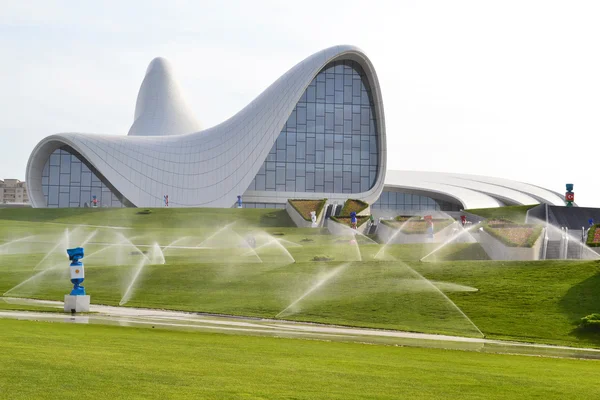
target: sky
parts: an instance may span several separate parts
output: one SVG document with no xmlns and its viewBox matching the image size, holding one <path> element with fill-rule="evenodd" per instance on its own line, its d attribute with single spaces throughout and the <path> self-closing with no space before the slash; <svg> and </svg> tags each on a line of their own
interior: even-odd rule
<svg viewBox="0 0 600 400">
<path fill-rule="evenodd" d="M 455 172 L 485 175 L 527 182 L 563 193 L 566 183 L 574 183 L 575 201 L 581 206 L 600 207 L 600 188 L 594 154 L 600 147 L 600 52 L 597 47 L 600 36 L 600 1 L 425 1 L 329 0 L 325 1 L 233 0 L 209 1 L 58 1 L 0 0 L 0 178 L 25 178 L 26 163 L 34 146 L 47 135 L 63 132 L 105 133 L 125 136 L 131 125 L 138 91 L 149 62 L 158 55 L 170 60 L 188 103 L 204 127 L 214 126 L 235 114 L 291 67 L 318 50 L 343 43 L 359 46 L 373 62 L 381 85 L 386 118 L 388 169 Z"/>
</svg>

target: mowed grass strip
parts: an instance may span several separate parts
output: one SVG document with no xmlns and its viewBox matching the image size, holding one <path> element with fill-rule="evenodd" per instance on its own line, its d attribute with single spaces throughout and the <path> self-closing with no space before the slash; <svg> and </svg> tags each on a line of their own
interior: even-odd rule
<svg viewBox="0 0 600 400">
<path fill-rule="evenodd" d="M 442 350 L 409 348 L 288 339 L 107 326 L 0 320 L 0 395 L 7 399 L 167 399 L 271 399 L 448 399 L 452 398 L 469 399 L 596 399 L 600 397 L 600 387 L 596 384 L 599 361 L 557 359 Z"/>
</svg>

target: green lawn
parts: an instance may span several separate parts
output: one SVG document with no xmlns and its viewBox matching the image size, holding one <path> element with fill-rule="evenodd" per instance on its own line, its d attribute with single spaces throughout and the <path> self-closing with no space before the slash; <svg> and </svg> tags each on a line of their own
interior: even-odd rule
<svg viewBox="0 0 600 400">
<path fill-rule="evenodd" d="M 282 314 L 280 318 L 357 326 L 476 336 L 480 333 L 445 296 L 452 300 L 487 337 L 583 346 L 600 347 L 600 337 L 581 334 L 575 327 L 581 317 L 600 310 L 600 266 L 599 262 L 555 261 L 531 262 L 463 261 L 486 258 L 478 244 L 457 244 L 446 247 L 423 262 L 418 261 L 439 245 L 392 245 L 385 248 L 360 237 L 357 246 L 348 239 L 324 234 L 323 230 L 290 227 L 284 215 L 275 210 L 217 210 L 157 209 L 148 214 L 138 214 L 141 210 L 94 210 L 90 209 L 0 210 L 0 240 L 5 242 L 36 233 L 36 243 L 17 242 L 0 249 L 0 295 L 28 279 L 26 283 L 6 295 L 61 300 L 70 287 L 63 239 L 66 227 L 70 229 L 70 246 L 77 245 L 94 232 L 93 241 L 107 243 L 123 240 L 123 234 L 137 244 L 159 243 L 163 248 L 171 243 L 185 247 L 202 245 L 203 249 L 164 249 L 165 265 L 145 265 L 126 305 L 274 318 L 312 288 L 318 288 Z M 134 247 L 114 247 L 92 256 L 107 245 L 88 244 L 86 248 L 86 287 L 95 303 L 117 305 L 143 257 Z M 68 221 L 86 222 L 90 225 L 117 225 L 132 228 L 127 230 L 78 227 Z M 257 255 L 242 245 L 249 234 L 257 240 Z M 331 262 L 311 261 L 317 255 L 327 255 Z M 239 222 L 215 235 L 217 230 L 234 220 Z M 433 285 L 420 278 L 416 271 L 432 281 Z M 150 257 L 151 248 L 141 247 Z M 385 261 L 373 259 L 379 253 Z"/>
<path fill-rule="evenodd" d="M 483 217 L 487 219 L 503 219 L 511 221 L 517 223 L 525 223 L 526 214 L 528 210 L 538 205 L 524 205 L 522 206 L 509 206 L 493 208 L 479 209 L 474 209 L 464 210 L 470 213 Z"/>
<path fill-rule="evenodd" d="M 454 399 L 597 399 L 600 395 L 597 379 L 600 364 L 596 361 L 559 359 L 357 344 L 147 329 L 5 320 L 0 320 L 0 395 L 7 399 L 200 399 L 264 399 L 268 398 L 289 399 Z"/>
</svg>

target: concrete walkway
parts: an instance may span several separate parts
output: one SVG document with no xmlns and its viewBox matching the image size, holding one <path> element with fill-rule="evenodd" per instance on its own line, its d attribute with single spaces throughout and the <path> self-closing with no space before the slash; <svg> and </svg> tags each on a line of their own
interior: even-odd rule
<svg viewBox="0 0 600 400">
<path fill-rule="evenodd" d="M 437 348 L 511 354 L 573 358 L 600 359 L 600 349 L 584 348 L 515 342 L 477 338 L 361 328 L 309 323 L 304 323 L 274 319 L 229 316 L 139 308 L 92 305 L 90 310 L 94 314 L 74 315 L 54 312 L 0 311 L 0 318 L 71 323 L 98 324 L 194 331 L 208 331 L 235 334 L 296 338 L 404 346 Z M 63 302 L 17 298 L 1 297 L 3 301 L 13 304 L 48 307 L 50 309 L 63 309 Z"/>
</svg>

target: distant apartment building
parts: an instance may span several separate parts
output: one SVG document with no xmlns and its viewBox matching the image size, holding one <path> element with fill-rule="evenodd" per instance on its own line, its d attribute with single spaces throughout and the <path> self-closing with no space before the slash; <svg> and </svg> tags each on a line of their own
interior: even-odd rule
<svg viewBox="0 0 600 400">
<path fill-rule="evenodd" d="M 26 183 L 21 181 L 17 179 L 6 179 L 4 180 L 0 180 L 0 204 L 16 203 L 17 204 L 29 203 L 29 199 L 27 193 Z"/>
</svg>

